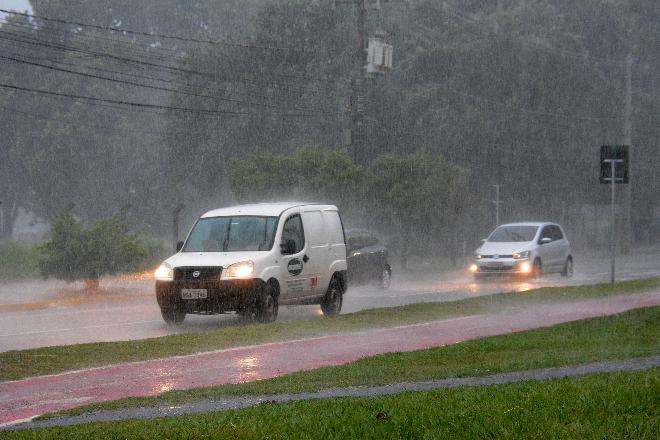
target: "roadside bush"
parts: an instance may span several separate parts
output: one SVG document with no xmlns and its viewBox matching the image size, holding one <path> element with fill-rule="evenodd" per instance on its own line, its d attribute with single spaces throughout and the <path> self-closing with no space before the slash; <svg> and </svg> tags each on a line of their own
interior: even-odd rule
<svg viewBox="0 0 660 440">
<path fill-rule="evenodd" d="M 38 259 L 39 253 L 38 248 L 39 244 L 30 242 L 20 242 L 9 241 L 5 242 L 0 242 L 0 279 L 8 280 L 15 279 L 21 279 L 33 277 L 38 271 Z"/>
<path fill-rule="evenodd" d="M 127 220 L 123 213 L 116 214 L 106 219 L 98 220 L 87 228 L 74 218 L 71 210 L 61 212 L 52 222 L 51 237 L 40 248 L 39 264 L 42 275 L 46 277 L 51 276 L 69 282 L 83 279 L 88 288 L 97 288 L 99 279 L 102 275 L 119 273 L 133 269 L 146 258 L 147 252 L 136 234 L 129 233 Z"/>
</svg>

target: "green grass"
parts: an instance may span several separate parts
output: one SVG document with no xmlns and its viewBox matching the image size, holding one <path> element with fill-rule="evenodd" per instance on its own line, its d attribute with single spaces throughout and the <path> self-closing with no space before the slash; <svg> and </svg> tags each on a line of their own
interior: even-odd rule
<svg viewBox="0 0 660 440">
<path fill-rule="evenodd" d="M 288 340 L 334 333 L 400 325 L 496 311 L 535 304 L 546 304 L 557 302 L 577 301 L 589 298 L 645 291 L 660 288 L 660 277 L 651 279 L 598 285 L 545 288 L 519 293 L 509 293 L 472 298 L 453 302 L 416 304 L 394 308 L 375 309 L 331 318 L 323 318 L 292 322 L 224 328 L 204 333 L 189 333 L 150 339 L 121 342 L 81 344 L 0 353 L 0 381 L 13 380 L 26 377 L 123 362 L 153 359 L 246 345 Z"/>
<path fill-rule="evenodd" d="M 142 406 L 176 405 L 189 401 L 206 399 L 218 400 L 224 397 L 250 394 L 261 395 L 315 391 L 336 387 L 361 386 L 373 386 L 401 382 L 416 382 L 455 377 L 481 376 L 504 372 L 582 364 L 597 361 L 646 357 L 660 354 L 660 307 L 635 310 L 617 315 L 580 321 L 507 335 L 483 338 L 448 346 L 411 352 L 392 353 L 366 358 L 347 365 L 328 367 L 247 383 L 169 392 L 156 397 L 132 398 L 75 408 L 58 414 L 74 415 L 101 409 L 115 409 Z"/>
<path fill-rule="evenodd" d="M 0 260 L 3 264 L 0 264 L 0 280 L 12 280 L 23 279 L 33 277 L 35 273 L 38 273 L 38 247 L 41 243 L 5 241 L 0 243 Z"/>
<path fill-rule="evenodd" d="M 575 438 L 586 439 L 620 438 L 633 439 L 656 439 L 660 428 L 660 368 L 642 372 L 603 374 L 537 382 L 531 381 L 512 384 L 478 387 L 466 387 L 428 392 L 414 392 L 382 397 L 333 399 L 282 404 L 265 404 L 246 409 L 199 415 L 174 417 L 145 421 L 114 422 L 6 433 L 7 439 L 90 439 L 110 439 L 121 438 L 144 439 L 164 438 L 173 439 L 234 439 L 263 438 L 284 439 L 307 438 L 449 438 L 472 439 L 496 438 L 519 439 Z"/>
</svg>

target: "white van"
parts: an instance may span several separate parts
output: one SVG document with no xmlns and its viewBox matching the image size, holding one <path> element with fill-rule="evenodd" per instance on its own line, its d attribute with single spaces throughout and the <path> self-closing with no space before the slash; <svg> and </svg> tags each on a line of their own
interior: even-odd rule
<svg viewBox="0 0 660 440">
<path fill-rule="evenodd" d="M 166 323 L 181 323 L 187 314 L 217 314 L 233 311 L 261 322 L 273 322 L 277 317 L 279 305 L 320 304 L 324 315 L 334 315 L 340 312 L 346 285 L 346 251 L 343 227 L 337 207 L 331 205 L 292 203 L 271 203 L 229 207 L 206 212 L 194 225 L 178 252 L 163 262 L 155 272 L 157 300 Z"/>
</svg>

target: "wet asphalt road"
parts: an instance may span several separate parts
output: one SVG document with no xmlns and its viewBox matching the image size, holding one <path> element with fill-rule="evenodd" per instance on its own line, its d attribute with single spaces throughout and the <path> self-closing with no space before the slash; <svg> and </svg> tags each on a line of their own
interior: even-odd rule
<svg viewBox="0 0 660 440">
<path fill-rule="evenodd" d="M 153 294 L 153 281 L 146 279 L 109 279 L 102 283 L 104 291 L 91 298 L 80 299 L 80 286 L 67 286 L 58 282 L 20 282 L 0 284 L 0 351 L 91 342 L 143 339 L 178 333 L 206 331 L 227 326 L 241 325 L 236 315 L 206 316 L 188 315 L 184 323 L 177 327 L 168 326 L 163 322 Z M 575 277 L 568 279 L 555 275 L 547 275 L 535 280 L 497 279 L 477 283 L 464 271 L 438 274 L 430 267 L 406 274 L 395 272 L 391 289 L 384 291 L 372 286 L 351 287 L 345 296 L 342 313 L 349 313 L 369 308 L 388 307 L 421 302 L 451 301 L 471 297 L 510 291 L 523 291 L 540 287 L 609 282 L 609 260 L 606 255 L 588 257 L 576 255 Z M 630 256 L 617 256 L 617 280 L 645 278 L 660 276 L 660 247 L 637 249 Z M 294 307 L 281 307 L 278 321 L 288 321 L 300 319 L 313 319 L 321 314 L 319 306 L 298 306 Z"/>
</svg>

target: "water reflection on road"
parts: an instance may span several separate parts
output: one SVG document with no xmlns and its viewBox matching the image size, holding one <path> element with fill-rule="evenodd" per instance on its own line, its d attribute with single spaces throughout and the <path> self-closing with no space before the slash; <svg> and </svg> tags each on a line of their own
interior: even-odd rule
<svg viewBox="0 0 660 440">
<path fill-rule="evenodd" d="M 143 276 L 104 280 L 102 291 L 85 301 L 63 301 L 63 296 L 75 294 L 75 286 L 66 286 L 58 282 L 35 281 L 0 284 L 0 351 L 91 342 L 143 339 L 171 334 L 200 332 L 245 324 L 234 314 L 215 316 L 188 315 L 181 326 L 169 326 L 164 323 L 154 297 L 152 281 Z M 405 272 L 395 270 L 390 290 L 383 290 L 375 286 L 351 286 L 345 296 L 342 313 L 352 313 L 360 310 L 425 302 L 453 301 L 504 292 L 525 292 L 535 288 L 604 282 L 609 282 L 609 262 L 606 255 L 596 258 L 576 258 L 575 277 L 565 278 L 558 275 L 546 275 L 537 279 L 495 278 L 477 281 L 464 270 L 442 273 L 429 268 L 424 272 Z M 621 257 L 617 267 L 617 280 L 660 276 L 660 246 L 626 257 Z M 321 311 L 319 306 L 280 307 L 278 321 L 289 321 L 305 319 L 320 319 Z M 241 367 L 247 381 L 250 374 L 251 363 L 259 360 L 246 360 Z M 14 303 L 34 301 L 36 307 L 16 308 Z M 167 387 L 167 381 L 160 381 Z"/>
</svg>

